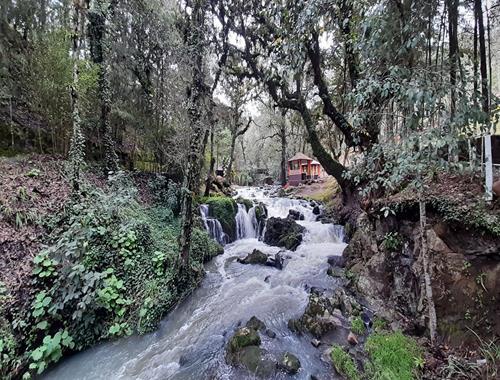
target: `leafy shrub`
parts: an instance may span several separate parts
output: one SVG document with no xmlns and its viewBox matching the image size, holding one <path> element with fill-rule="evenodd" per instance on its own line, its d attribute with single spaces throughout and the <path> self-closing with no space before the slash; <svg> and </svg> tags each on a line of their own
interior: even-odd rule
<svg viewBox="0 0 500 380">
<path fill-rule="evenodd" d="M 337 372 L 343 376 L 348 380 L 360 380 L 361 378 L 357 367 L 353 359 L 341 346 L 335 345 L 332 348 L 330 355 L 334 366 Z"/>
<path fill-rule="evenodd" d="M 403 242 L 401 238 L 397 232 L 389 232 L 385 234 L 383 242 L 384 247 L 387 251 L 391 252 L 395 252 L 399 251 L 402 247 L 403 246 Z"/>
<path fill-rule="evenodd" d="M 395 332 L 391 333 L 385 332 L 377 332 L 368 338 L 365 346 L 370 358 L 370 362 L 368 367 L 368 371 L 371 379 L 396 380 L 410 380 L 417 377 L 417 373 L 422 361 L 422 350 L 413 338 L 405 336 L 400 332 Z"/>
</svg>

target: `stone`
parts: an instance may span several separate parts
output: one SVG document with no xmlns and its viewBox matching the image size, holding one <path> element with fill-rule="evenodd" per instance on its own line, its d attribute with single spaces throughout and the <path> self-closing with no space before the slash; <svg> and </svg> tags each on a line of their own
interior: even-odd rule
<svg viewBox="0 0 500 380">
<path fill-rule="evenodd" d="M 349 332 L 347 339 L 348 343 L 352 345 L 357 345 L 359 342 L 357 337 L 353 332 Z"/>
<path fill-rule="evenodd" d="M 279 362 L 279 367 L 285 372 L 291 375 L 292 375 L 296 374 L 299 370 L 301 366 L 301 364 L 298 358 L 294 355 L 288 352 L 287 352 L 285 353 L 284 353 L 280 361 Z"/>
<path fill-rule="evenodd" d="M 263 359 L 263 351 L 260 347 L 256 346 L 247 346 L 241 350 L 235 358 L 232 364 L 241 366 L 245 368 L 250 372 L 254 374 L 260 378 L 269 378 L 274 377 L 276 370 L 276 363 L 270 360 Z"/>
<path fill-rule="evenodd" d="M 274 246 L 283 247 L 292 251 L 296 250 L 302 241 L 303 235 L 305 228 L 297 223 L 293 220 L 288 218 L 284 219 L 280 218 L 272 217 L 267 222 L 264 237 L 264 243 Z"/>
<path fill-rule="evenodd" d="M 254 316 L 252 316 L 248 321 L 246 324 L 246 327 L 253 330 L 257 331 L 261 331 L 267 328 L 265 325 L 261 320 Z"/>
<path fill-rule="evenodd" d="M 228 346 L 228 350 L 230 353 L 234 353 L 240 350 L 245 347 L 253 345 L 255 346 L 259 346 L 261 342 L 259 335 L 256 331 L 247 327 L 243 327 L 238 329 L 237 329 L 235 333 L 230 340 Z"/>
<path fill-rule="evenodd" d="M 331 267 L 327 269 L 327 274 L 332 277 L 340 278 L 344 276 L 344 272 L 343 269 L 336 267 Z"/>
<path fill-rule="evenodd" d="M 266 264 L 268 260 L 268 256 L 259 250 L 255 248 L 252 252 L 242 259 L 240 257 L 238 260 L 239 263 L 246 264 L 261 264 L 265 265 Z"/>
<path fill-rule="evenodd" d="M 268 337 L 272 339 L 276 338 L 276 333 L 273 331 L 269 329 L 266 329 L 265 333 Z"/>
<path fill-rule="evenodd" d="M 314 215 L 320 215 L 321 211 L 319 206 L 317 204 L 315 207 L 314 205 L 313 211 L 312 211 Z"/>
<path fill-rule="evenodd" d="M 327 260 L 329 265 L 333 267 L 345 268 L 345 259 L 343 256 L 335 255 L 331 255 L 333 256 L 329 256 Z"/>
<path fill-rule="evenodd" d="M 311 342 L 312 345 L 317 348 L 321 343 L 321 341 L 317 339 L 312 339 Z"/>
<path fill-rule="evenodd" d="M 296 210 L 290 209 L 289 211 L 288 218 L 295 220 L 303 220 L 305 219 L 304 215 L 300 212 Z"/>
</svg>

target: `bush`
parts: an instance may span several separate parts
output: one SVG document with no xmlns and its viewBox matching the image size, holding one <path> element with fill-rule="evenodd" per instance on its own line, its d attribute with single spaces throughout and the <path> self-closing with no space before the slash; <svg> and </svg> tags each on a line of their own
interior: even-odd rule
<svg viewBox="0 0 500 380">
<path fill-rule="evenodd" d="M 334 366 L 337 372 L 343 376 L 348 380 L 360 380 L 361 376 L 353 359 L 341 346 L 335 345 L 332 348 L 330 355 Z"/>
<path fill-rule="evenodd" d="M 410 380 L 416 378 L 419 367 L 423 361 L 422 354 L 422 350 L 413 338 L 405 336 L 400 332 L 395 332 L 391 333 L 385 332 L 378 332 L 371 335 L 367 340 L 365 347 L 369 355 L 370 361 L 368 368 L 368 372 L 371 379 L 390 380 Z"/>
</svg>

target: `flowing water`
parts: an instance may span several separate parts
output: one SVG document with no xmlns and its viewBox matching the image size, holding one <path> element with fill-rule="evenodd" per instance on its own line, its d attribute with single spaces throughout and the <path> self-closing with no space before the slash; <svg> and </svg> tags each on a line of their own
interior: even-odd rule
<svg viewBox="0 0 500 380">
<path fill-rule="evenodd" d="M 275 357 L 287 350 L 300 358 L 302 369 L 293 377 L 281 374 L 274 378 L 309 379 L 310 375 L 332 374 L 332 368 L 321 360 L 319 351 L 312 346 L 309 338 L 291 333 L 287 327 L 288 319 L 299 317 L 307 306 L 309 287 L 332 288 L 337 285 L 332 278 L 326 275 L 328 255 L 341 255 L 344 248 L 342 227 L 316 222 L 312 206 L 306 201 L 268 197 L 262 189 L 241 188 L 238 195 L 251 200 L 262 202 L 267 206 L 269 216 L 286 217 L 290 209 L 298 210 L 306 217 L 300 222 L 307 230 L 304 241 L 295 252 L 286 252 L 285 266 L 282 271 L 272 267 L 240 264 L 235 259 L 245 256 L 255 248 L 267 254 L 276 254 L 281 249 L 267 245 L 256 238 L 255 210 L 247 212 L 244 206 L 239 208 L 237 219 L 239 240 L 225 246 L 224 253 L 206 265 L 206 276 L 200 287 L 165 318 L 156 332 L 143 336 L 135 336 L 100 345 L 66 359 L 43 378 L 50 379 L 187 379 L 252 379 L 253 377 L 225 363 L 225 344 L 237 326 L 255 315 L 277 334 L 275 339 L 263 338 L 262 347 Z M 200 211 L 208 222 L 208 209 Z M 205 224 L 211 234 L 211 222 Z M 212 237 L 219 236 L 214 229 Z"/>
</svg>

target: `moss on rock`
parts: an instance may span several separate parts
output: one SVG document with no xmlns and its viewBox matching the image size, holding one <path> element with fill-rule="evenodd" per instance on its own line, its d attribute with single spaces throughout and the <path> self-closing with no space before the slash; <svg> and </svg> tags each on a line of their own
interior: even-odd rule
<svg viewBox="0 0 500 380">
<path fill-rule="evenodd" d="M 225 233 L 229 236 L 233 242 L 236 237 L 236 223 L 235 219 L 237 211 L 237 206 L 236 202 L 233 198 L 229 197 L 204 197 L 200 199 L 200 203 L 208 204 L 209 208 L 209 214 L 219 220 Z"/>
</svg>

